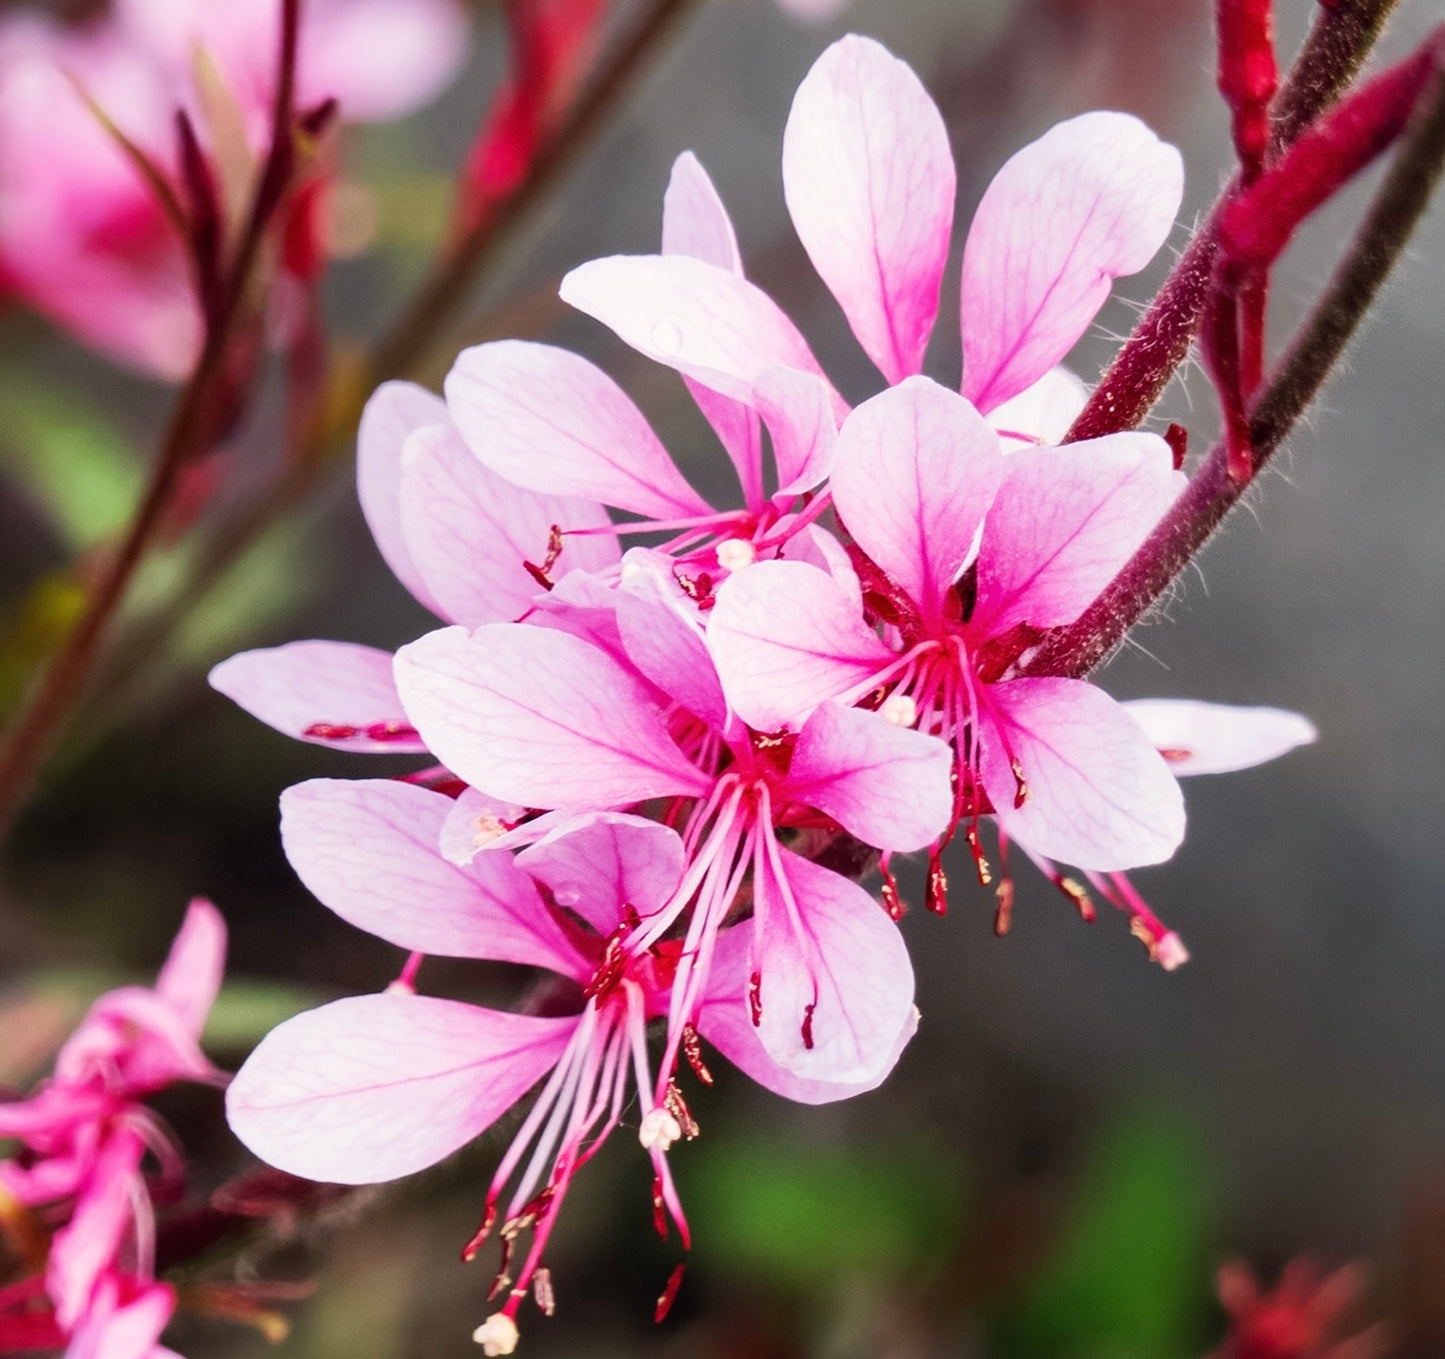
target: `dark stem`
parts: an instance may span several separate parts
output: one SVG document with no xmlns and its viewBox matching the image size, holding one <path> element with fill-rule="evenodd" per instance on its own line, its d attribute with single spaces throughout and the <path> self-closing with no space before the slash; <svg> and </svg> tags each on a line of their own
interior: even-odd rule
<svg viewBox="0 0 1445 1359">
<path fill-rule="evenodd" d="M 694 0 L 656 0 L 616 46 L 613 54 L 538 153 L 525 180 L 515 193 L 442 254 L 400 318 L 375 347 L 365 388 L 407 372 L 430 341 L 463 304 L 481 268 L 493 252 L 496 242 L 550 190 L 609 123 L 608 115 L 625 99 L 637 77 L 661 46 L 674 25 L 691 6 Z"/>
<path fill-rule="evenodd" d="M 1233 180 L 1220 196 L 1123 347 L 1119 351 L 1065 438 L 1068 443 L 1137 427 L 1143 421 L 1187 355 L 1200 321 L 1217 254 L 1219 222 L 1223 208 L 1239 186 Z M 1271 109 L 1276 154 L 1300 135 L 1358 71 L 1396 0 L 1339 0 L 1335 5 L 1321 6 L 1311 31 Z"/>
<path fill-rule="evenodd" d="M 1445 75 L 1438 68 L 1423 93 L 1402 145 L 1356 237 L 1326 291 L 1251 409 L 1250 426 L 1256 473 L 1279 446 L 1324 383 L 1405 246 L 1445 166 Z M 1216 445 L 1177 502 L 1106 589 L 1074 624 L 1054 631 L 1024 668 L 1024 674 L 1082 676 L 1107 657 L 1211 536 L 1248 485 L 1230 477 L 1225 444 Z"/>
<path fill-rule="evenodd" d="M 240 398 L 232 344 L 268 222 L 283 197 L 293 158 L 292 131 L 295 61 L 301 0 L 284 0 L 281 29 L 281 63 L 270 151 L 221 296 L 207 328 L 202 352 L 173 413 L 149 480 L 124 536 L 89 595 L 81 615 L 0 744 L 0 836 L 23 803 L 40 766 L 84 689 L 101 642 L 135 575 L 164 520 L 182 470 L 208 449 L 237 415 Z"/>
</svg>

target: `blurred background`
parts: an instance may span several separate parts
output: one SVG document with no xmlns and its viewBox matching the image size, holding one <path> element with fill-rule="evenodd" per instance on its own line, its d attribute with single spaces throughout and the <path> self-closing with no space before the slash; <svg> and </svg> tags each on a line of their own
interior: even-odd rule
<svg viewBox="0 0 1445 1359">
<path fill-rule="evenodd" d="M 923 1026 L 884 1089 L 839 1107 L 794 1108 L 730 1074 L 693 1103 L 704 1134 L 672 1156 L 696 1239 L 682 1291 L 666 1324 L 651 1325 L 652 1304 L 678 1257 L 650 1231 L 647 1168 L 623 1135 L 577 1180 L 550 1251 L 558 1315 L 523 1327 L 523 1353 L 540 1356 L 996 1356 L 1000 1359 L 1183 1359 L 1211 1352 L 1225 1331 L 1213 1271 L 1242 1257 L 1268 1282 L 1292 1256 L 1368 1266 L 1358 1324 L 1389 1314 L 1420 1356 L 1445 1348 L 1445 965 L 1445 210 L 1438 201 L 1323 401 L 1163 611 L 1105 672 L 1115 696 L 1173 695 L 1295 708 L 1318 723 L 1321 741 L 1265 769 L 1187 784 L 1190 835 L 1173 862 L 1133 878 L 1193 956 L 1173 975 L 1156 968 L 1112 911 L 1090 926 L 1023 864 L 1011 935 L 992 937 L 992 898 L 957 867 L 949 918 L 909 915 Z M 346 928 L 307 895 L 284 863 L 275 826 L 280 789 L 311 775 L 374 776 L 385 764 L 288 742 L 206 688 L 205 669 L 234 650 L 317 635 L 394 647 L 433 625 L 383 567 L 359 516 L 348 464 L 341 460 L 309 501 L 281 519 L 162 644 L 117 655 L 11 838 L 0 871 L 0 1085 L 25 1086 L 90 998 L 121 977 L 152 975 L 191 894 L 211 895 L 231 924 L 231 980 L 210 1032 L 214 1056 L 234 1066 L 269 1025 L 306 1004 L 383 985 L 397 970 L 396 950 Z M 1134 111 L 1184 151 L 1188 184 L 1174 251 L 1229 174 L 1228 122 L 1212 84 L 1211 7 L 1202 0 L 862 0 L 827 25 L 802 26 L 767 0 L 707 0 L 694 14 L 571 175 L 513 237 L 430 372 L 435 383 L 460 345 L 511 333 L 585 351 L 619 378 L 704 490 L 722 461 L 673 372 L 649 365 L 555 299 L 560 274 L 592 256 L 657 249 L 662 193 L 675 154 L 695 149 L 735 217 L 748 273 L 795 317 L 847 397 L 860 399 L 877 381 L 789 228 L 777 166 L 791 92 L 828 40 L 849 29 L 874 35 L 915 67 L 943 110 L 959 165 L 958 234 L 928 371 L 957 381 L 957 254 L 974 205 L 1002 160 L 1058 120 L 1097 106 Z M 171 392 L 116 370 L 18 308 L 0 319 L 0 703 L 8 709 L 77 602 L 71 562 L 125 523 Z M 502 1138 L 495 1134 L 418 1180 L 348 1200 L 283 1250 L 282 1269 L 320 1279 L 281 1352 L 299 1359 L 415 1359 L 471 1354 L 491 1260 L 460 1266 Z M 440 102 L 408 122 L 347 132 L 358 257 L 335 264 L 325 286 L 335 345 L 354 345 L 393 316 L 443 230 L 451 173 L 505 67 L 500 13 L 480 4 L 471 66 Z M 1307 228 L 1276 274 L 1270 324 L 1277 344 L 1292 333 L 1368 199 L 1368 178 Z M 163 1106 L 195 1155 L 202 1188 L 246 1167 L 209 1091 L 183 1091 Z M 225 450 L 228 496 L 265 477 L 279 453 L 280 400 L 264 398 Z M 1163 273 L 1164 260 L 1118 292 L 1070 363 L 1092 382 Z M 423 985 L 456 996 L 508 1000 L 526 988 L 516 969 L 428 962 Z M 1217 427 L 1210 385 L 1196 367 L 1172 387 L 1157 419 L 1184 422 L 1197 455 Z M 192 1357 L 260 1354 L 267 1342 L 245 1328 L 181 1318 L 169 1343 Z M 161 609 L 188 563 L 182 546 L 147 567 L 129 621 Z M 1404 54 L 1439 13 L 1406 0 L 1379 57 Z M 1286 62 L 1313 14 L 1306 0 L 1279 0 L 1279 47 Z"/>
</svg>

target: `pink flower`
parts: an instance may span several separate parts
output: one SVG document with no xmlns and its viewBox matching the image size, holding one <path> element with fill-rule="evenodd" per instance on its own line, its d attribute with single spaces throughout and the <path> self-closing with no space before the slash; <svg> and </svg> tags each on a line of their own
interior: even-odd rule
<svg viewBox="0 0 1445 1359">
<path fill-rule="evenodd" d="M 64 1206 L 65 1224 L 53 1233 L 41 1289 L 27 1282 L 0 1291 L 0 1348 L 48 1325 L 74 1359 L 136 1359 L 167 1354 L 155 1344 L 174 1307 L 174 1291 L 154 1280 L 153 1223 L 143 1163 L 148 1151 L 159 1158 L 164 1174 L 179 1173 L 178 1151 L 140 1100 L 180 1079 L 223 1084 L 225 1078 L 202 1054 L 197 1041 L 220 983 L 225 951 L 225 924 L 209 901 L 194 900 L 153 988 L 124 987 L 101 996 L 60 1052 L 53 1076 L 24 1101 L 0 1105 L 0 1137 L 17 1139 L 29 1153 L 25 1159 L 0 1162 L 0 1189 L 28 1208 Z"/>
<path fill-rule="evenodd" d="M 173 381 L 190 369 L 200 343 L 201 322 L 182 242 L 149 187 L 96 112 L 96 108 L 174 181 L 177 165 L 174 112 L 184 105 L 210 145 L 227 211 L 238 212 L 249 181 L 250 159 L 264 149 L 278 45 L 280 0 L 119 0 L 110 19 L 70 30 L 30 17 L 10 17 L 0 30 L 0 276 L 10 290 L 94 347 L 125 363 Z M 454 0 L 326 0 L 305 5 L 298 75 L 301 108 L 335 97 L 348 121 L 394 118 L 430 98 L 454 75 L 466 51 L 466 18 Z M 213 74 L 198 78 L 203 61 Z"/>
<path fill-rule="evenodd" d="M 587 813 L 556 827 L 514 858 L 504 851 L 483 853 L 467 866 L 448 864 L 435 847 L 453 804 L 441 795 L 394 781 L 314 781 L 289 790 L 283 798 L 283 838 L 293 866 L 322 901 L 351 923 L 412 952 L 529 964 L 554 975 L 531 1013 L 511 1014 L 413 993 L 408 984 L 334 1003 L 288 1020 L 264 1039 L 229 1088 L 228 1113 L 235 1132 L 262 1158 L 291 1173 L 348 1184 L 388 1180 L 423 1169 L 478 1135 L 540 1081 L 544 1087 L 504 1156 L 488 1190 L 481 1229 L 466 1250 L 473 1257 L 500 1215 L 503 1257 L 495 1294 L 512 1287 L 501 1315 L 510 1323 L 540 1270 L 549 1235 L 572 1177 L 625 1115 L 629 1090 L 639 1099 L 638 1136 L 654 1164 L 656 1220 L 664 1236 L 669 1216 L 687 1243 L 687 1229 L 664 1152 L 697 1129 L 672 1074 L 654 1084 L 647 1054 L 646 1024 L 668 1012 L 679 942 L 645 942 L 643 927 L 675 894 L 684 869 L 682 840 L 669 828 L 631 815 Z M 686 1047 L 694 1071 L 709 1084 L 695 1035 L 700 1032 L 759 1081 L 793 1098 L 821 1102 L 867 1087 L 802 1081 L 770 1063 L 748 1025 L 735 1022 L 744 1004 L 743 960 L 751 924 L 729 930 Z M 533 1239 L 511 1282 L 514 1243 L 530 1228 Z"/>
</svg>

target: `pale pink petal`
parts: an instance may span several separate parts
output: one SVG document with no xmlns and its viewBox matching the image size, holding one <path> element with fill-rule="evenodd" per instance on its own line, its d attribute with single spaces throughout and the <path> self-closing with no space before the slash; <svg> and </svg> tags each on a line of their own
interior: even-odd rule
<svg viewBox="0 0 1445 1359">
<path fill-rule="evenodd" d="M 837 431 L 828 384 L 813 375 L 790 369 L 765 369 L 754 386 L 753 403 L 768 425 L 777 473 L 778 489 L 771 498 L 784 509 L 795 497 L 819 485 L 831 471 L 837 447 Z"/>
<path fill-rule="evenodd" d="M 887 912 L 853 881 L 784 850 L 779 850 L 780 877 L 770 864 L 756 874 L 754 931 L 750 972 L 759 978 L 749 997 L 759 1013 L 757 1038 L 772 1060 L 787 1071 L 813 1081 L 869 1084 L 892 1064 L 913 1011 L 914 977 L 902 936 Z"/>
<path fill-rule="evenodd" d="M 196 897 L 190 902 L 185 918 L 157 978 L 155 990 L 175 1011 L 183 1025 L 199 1037 L 220 988 L 224 969 L 227 939 L 226 923 L 217 908 L 205 898 Z"/>
<path fill-rule="evenodd" d="M 239 653 L 211 669 L 209 683 L 253 716 L 285 734 L 319 744 L 361 753 L 418 753 L 427 750 L 407 719 L 392 676 L 392 657 L 384 651 L 354 643 L 309 640 Z"/>
<path fill-rule="evenodd" d="M 604 938 L 626 921 L 629 906 L 644 918 L 659 911 L 679 884 L 685 862 L 681 837 L 670 828 L 645 818 L 612 812 L 598 812 L 571 819 L 517 855 L 517 865 L 549 887 L 557 904 L 587 921 Z"/>
<path fill-rule="evenodd" d="M 438 839 L 453 802 L 442 794 L 399 781 L 315 779 L 286 790 L 281 797 L 281 836 L 287 856 L 304 885 L 326 906 L 350 924 L 404 949 L 442 956 L 496 960 L 544 967 L 572 977 L 586 970 L 562 928 L 544 906 L 531 879 L 505 854 L 482 854 L 464 868 L 443 859 Z"/>
<path fill-rule="evenodd" d="M 291 1018 L 268 1034 L 237 1074 L 227 1092 L 227 1116 L 233 1131 L 252 1152 L 276 1168 L 317 1181 L 350 1184 L 376 1183 L 411 1174 L 437 1162 L 490 1126 L 557 1062 L 577 1024 L 575 1018 L 545 1018 L 491 1011 L 455 1001 L 415 995 L 381 994 L 344 999 Z"/>
<path fill-rule="evenodd" d="M 627 554 L 616 599 L 616 618 L 623 646 L 632 665 L 663 692 L 718 731 L 727 726 L 728 709 L 695 605 L 683 596 L 672 575 L 672 559 L 653 560 L 658 555 L 635 549 Z"/>
<path fill-rule="evenodd" d="M 765 560 L 732 575 L 716 592 L 717 603 L 709 615 L 708 639 L 728 701 L 747 724 L 762 732 L 800 726 L 820 704 L 863 687 L 895 658 L 864 621 L 859 602 L 829 574 L 803 562 Z"/>
<path fill-rule="evenodd" d="M 341 117 L 348 122 L 374 122 L 399 118 L 435 98 L 465 66 L 470 50 L 470 26 L 464 6 L 451 0 L 332 0 L 308 8 L 302 30 L 300 69 L 303 101 L 312 104 L 330 96 L 339 99 Z"/>
<path fill-rule="evenodd" d="M 1182 794 L 1166 763 L 1122 707 L 1096 687 L 1077 679 L 1020 679 L 984 689 L 981 777 L 1004 832 L 1043 856 L 1095 871 L 1118 871 L 1167 860 L 1183 838 L 1185 819 Z"/>
<path fill-rule="evenodd" d="M 989 423 L 1000 435 L 1001 447 L 1006 454 L 1025 447 L 1061 444 L 1073 422 L 1086 403 L 1087 390 L 1081 380 L 1060 364 L 1052 368 L 1028 388 L 991 410 L 987 417 Z"/>
<path fill-rule="evenodd" d="M 836 297 L 862 346 L 890 384 L 919 372 L 938 308 L 940 282 L 948 252 L 955 192 L 955 170 L 942 117 L 913 71 L 874 40 L 850 34 L 829 47 L 813 66 L 796 93 L 784 135 L 782 165 L 786 201 L 797 232 L 819 274 Z"/>
<path fill-rule="evenodd" d="M 1040 629 L 1073 621 L 1125 564 L 1185 486 L 1183 475 L 1173 470 L 1170 450 L 1158 435 L 1130 432 L 1057 448 L 1019 451 L 1007 459 L 1005 476 L 986 521 L 979 555 L 977 593 L 972 622 L 978 630 L 998 635 L 1021 622 Z"/>
<path fill-rule="evenodd" d="M 554 588 L 537 598 L 532 612 L 525 621 L 535 626 L 563 631 L 581 639 L 603 651 L 624 666 L 631 665 L 622 642 L 616 616 L 617 592 L 614 584 L 582 571 L 570 571 L 555 582 Z"/>
<path fill-rule="evenodd" d="M 605 653 L 565 633 L 526 625 L 496 624 L 468 633 L 458 627 L 434 632 L 401 649 L 396 660 L 397 683 L 408 711 L 440 759 L 468 782 L 492 795 L 536 808 L 616 809 L 656 796 L 703 793 L 711 784 L 672 741 L 651 693 L 642 680 Z"/>
<path fill-rule="evenodd" d="M 831 575 L 855 606 L 855 610 L 861 615 L 863 610 L 861 587 L 857 573 L 847 552 L 833 534 L 813 522 L 790 537 L 781 552 L 784 559 L 810 564 Z"/>
<path fill-rule="evenodd" d="M 863 842 L 885 850 L 905 852 L 923 848 L 941 834 L 950 820 L 953 801 L 951 789 L 952 755 L 944 742 L 914 730 L 894 726 L 874 713 L 830 703 L 820 705 L 800 732 L 783 790 L 785 795 L 827 813 Z"/>
<path fill-rule="evenodd" d="M 412 382 L 389 381 L 380 385 L 368 400 L 362 414 L 357 437 L 357 488 L 362 510 L 378 548 L 394 575 L 425 607 L 442 617 L 447 616 L 430 592 L 414 560 L 401 517 L 401 493 L 404 444 L 416 430 L 433 425 L 450 425 L 451 421 L 443 398 Z"/>
<path fill-rule="evenodd" d="M 664 199 L 661 249 L 664 255 L 684 255 L 709 263 L 742 277 L 743 269 L 733 225 L 713 183 L 694 154 L 688 150 L 675 160 Z M 749 508 L 758 508 L 762 501 L 761 440 L 758 416 L 746 406 L 685 378 L 689 391 L 717 434 L 736 470 Z"/>
<path fill-rule="evenodd" d="M 964 248 L 961 294 L 965 394 L 985 413 L 1030 386 L 1068 353 L 1107 298 L 1113 279 L 1142 270 L 1168 237 L 1183 193 L 1182 159 L 1176 149 L 1160 141 L 1140 120 L 1123 113 L 1091 112 L 1059 124 L 1016 154 L 999 170 L 978 208 Z"/>
<path fill-rule="evenodd" d="M 581 497 L 661 521 L 709 514 L 712 510 L 687 483 L 641 413 L 612 379 L 583 357 L 553 346 L 507 339 L 471 347 L 461 352 L 445 382 L 449 408 L 465 441 L 489 469 L 517 485 L 546 494 Z"/>
<path fill-rule="evenodd" d="M 567 274 L 560 287 L 563 300 L 611 328 L 634 349 L 737 401 L 747 403 L 762 372 L 771 367 L 795 368 L 826 378 L 802 335 L 768 295 L 734 273 L 688 257 L 678 256 L 616 256 L 590 261 Z M 829 386 L 836 419 L 841 420 L 849 408 Z"/>
<path fill-rule="evenodd" d="M 438 846 L 442 855 L 448 862 L 461 866 L 468 864 L 478 853 L 491 848 L 509 835 L 507 827 L 514 827 L 525 819 L 527 809 L 520 805 L 494 798 L 470 787 L 463 790 L 452 802 L 438 836 Z"/>
<path fill-rule="evenodd" d="M 863 550 L 914 599 L 926 619 L 939 616 L 945 594 L 974 553 L 979 526 L 993 499 L 1003 465 L 996 434 L 967 401 L 926 378 L 917 376 L 879 394 L 855 410 L 841 428 L 831 484 L 837 513 Z"/>
<path fill-rule="evenodd" d="M 1163 756 L 1174 776 L 1235 772 L 1274 760 L 1300 746 L 1314 742 L 1319 734 L 1314 724 L 1301 714 L 1276 708 L 1223 705 L 1193 700 L 1140 699 L 1121 705 Z"/>
<path fill-rule="evenodd" d="M 731 1062 L 760 1085 L 795 1102 L 813 1105 L 833 1102 L 875 1089 L 885 1080 L 906 1045 L 917 1031 L 918 1011 L 914 1007 L 896 1041 L 895 1050 L 872 1078 L 857 1082 L 838 1082 L 812 1079 L 792 1073 L 776 1063 L 764 1048 L 750 1019 L 746 1001 L 753 922 L 748 920 L 722 934 L 718 942 L 697 1024 L 698 1031 Z"/>
<path fill-rule="evenodd" d="M 415 565 L 444 617 L 468 626 L 514 620 L 525 614 L 543 588 L 525 568 L 525 561 L 540 566 L 547 559 L 551 529 L 582 530 L 611 528 L 606 511 L 597 503 L 527 491 L 491 472 L 473 454 L 453 425 L 419 429 L 406 443 L 401 489 L 401 517 Z M 566 535 L 554 568 L 559 574 L 571 569 L 600 572 L 618 561 L 619 549 L 612 532 Z"/>
<path fill-rule="evenodd" d="M 173 1354 L 156 1343 L 176 1310 L 176 1295 L 173 1285 L 156 1283 L 145 1287 L 127 1303 L 118 1306 L 120 1291 L 115 1275 L 108 1275 L 101 1280 L 95 1295 L 71 1338 L 65 1352 L 65 1359 L 166 1359 Z"/>
</svg>

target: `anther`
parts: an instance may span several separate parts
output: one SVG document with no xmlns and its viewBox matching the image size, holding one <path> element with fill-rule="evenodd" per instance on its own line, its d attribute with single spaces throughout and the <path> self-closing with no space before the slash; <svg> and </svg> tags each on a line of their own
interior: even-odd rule
<svg viewBox="0 0 1445 1359">
<path fill-rule="evenodd" d="M 756 559 L 756 549 L 751 541 L 739 538 L 727 538 L 718 543 L 716 550 L 717 563 L 721 569 L 730 573 L 740 571 L 753 564 Z"/>
<path fill-rule="evenodd" d="M 806 1050 L 810 1051 L 814 1048 L 813 1027 L 813 1017 L 816 1007 L 816 1002 L 811 1002 L 804 1007 L 804 1013 L 801 1028 L 801 1037 Z"/>
<path fill-rule="evenodd" d="M 519 1338 L 518 1328 L 512 1318 L 502 1311 L 489 1316 L 484 1323 L 475 1329 L 472 1336 L 473 1341 L 481 1346 L 485 1356 L 508 1356 L 514 1352 Z"/>
<path fill-rule="evenodd" d="M 497 1212 L 495 1204 L 488 1203 L 482 1221 L 477 1231 L 462 1249 L 461 1257 L 462 1263 L 469 1263 L 476 1258 L 486 1241 L 496 1220 Z"/>
<path fill-rule="evenodd" d="M 535 1271 L 532 1281 L 533 1297 L 540 1311 L 546 1316 L 551 1317 L 555 1311 L 555 1296 L 550 1269 L 542 1265 Z"/>
<path fill-rule="evenodd" d="M 906 912 L 906 907 L 900 897 L 896 878 L 887 866 L 880 864 L 880 871 L 882 878 L 881 896 L 885 910 L 895 922 L 901 919 Z"/>
<path fill-rule="evenodd" d="M 684 1138 L 691 1140 L 698 1136 L 700 1129 L 675 1082 L 670 1079 L 665 1094 L 664 1101 L 666 1109 L 676 1121 Z"/>
<path fill-rule="evenodd" d="M 749 977 L 748 998 L 751 1021 L 755 1028 L 760 1026 L 762 1015 L 761 984 L 761 973 L 756 971 Z"/>
<path fill-rule="evenodd" d="M 974 860 L 980 885 L 986 887 L 992 884 L 992 874 L 989 863 L 982 849 L 976 824 L 971 823 L 965 827 L 965 839 Z"/>
<path fill-rule="evenodd" d="M 883 701 L 878 710 L 883 719 L 892 725 L 904 728 L 912 728 L 917 721 L 918 713 L 916 702 L 910 695 L 895 693 Z"/>
<path fill-rule="evenodd" d="M 1004 937 L 1009 931 L 1014 902 L 1014 884 L 1012 878 L 1006 877 L 999 882 L 996 895 L 997 902 L 994 925 L 995 936 Z"/>
<path fill-rule="evenodd" d="M 471 841 L 473 847 L 479 849 L 506 833 L 510 828 L 502 818 L 494 814 L 480 814 L 471 821 L 472 836 Z"/>
<path fill-rule="evenodd" d="M 534 580 L 549 592 L 555 584 L 550 575 L 563 549 L 562 533 L 560 527 L 554 524 L 550 526 L 546 556 L 542 564 L 538 566 L 529 561 L 523 561 L 522 566 Z"/>
<path fill-rule="evenodd" d="M 654 1229 L 662 1240 L 666 1241 L 668 1237 L 668 1227 L 662 1179 L 655 1176 L 653 1180 L 651 1198 Z"/>
<path fill-rule="evenodd" d="M 1057 887 L 1074 902 L 1081 918 L 1087 923 L 1093 923 L 1096 918 L 1096 911 L 1092 900 L 1087 892 L 1079 882 L 1071 877 L 1057 876 L 1054 880 Z"/>
<path fill-rule="evenodd" d="M 926 901 L 926 906 L 929 911 L 940 916 L 945 915 L 947 910 L 947 895 L 948 881 L 936 848 L 932 849 L 930 854 Z"/>
<path fill-rule="evenodd" d="M 680 1288 L 686 1265 L 685 1261 L 675 1266 L 662 1293 L 658 1299 L 654 1313 L 654 1323 L 661 1323 L 668 1314 Z"/>
<path fill-rule="evenodd" d="M 714 1078 L 703 1060 L 700 1040 L 696 1028 L 689 1022 L 682 1027 L 681 1046 L 685 1057 L 694 1073 L 704 1085 L 711 1086 L 714 1082 Z"/>
<path fill-rule="evenodd" d="M 1010 770 L 1015 781 L 1016 789 L 1013 805 L 1016 810 L 1022 808 L 1026 803 L 1029 797 L 1029 790 L 1020 761 L 1016 758 L 1010 758 Z"/>
</svg>

